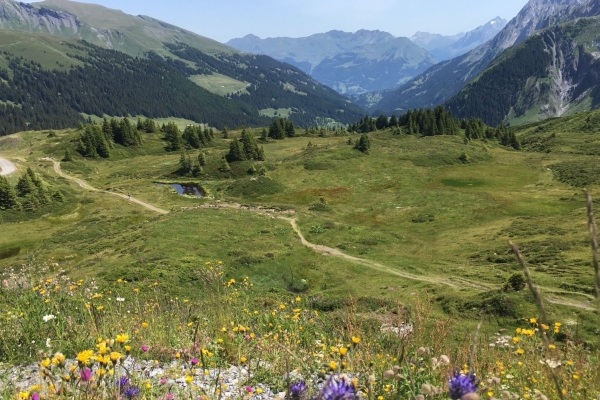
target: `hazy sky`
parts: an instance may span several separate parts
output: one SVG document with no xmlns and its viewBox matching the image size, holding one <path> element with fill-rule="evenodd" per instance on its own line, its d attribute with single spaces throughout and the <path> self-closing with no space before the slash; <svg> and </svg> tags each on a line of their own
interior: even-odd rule
<svg viewBox="0 0 600 400">
<path fill-rule="evenodd" d="M 473 29 L 498 16 L 510 21 L 527 2 L 526 0 L 323 0 L 82 0 L 122 10 L 127 13 L 148 15 L 222 42 L 251 33 L 263 38 L 281 36 L 300 37 L 335 29 L 354 32 L 360 29 L 383 30 L 398 36 L 412 36 L 417 30 L 450 35 Z"/>
</svg>

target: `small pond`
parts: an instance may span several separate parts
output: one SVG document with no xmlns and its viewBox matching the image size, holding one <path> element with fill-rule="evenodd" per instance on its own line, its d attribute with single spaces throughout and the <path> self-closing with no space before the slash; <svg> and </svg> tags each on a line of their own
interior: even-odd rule
<svg viewBox="0 0 600 400">
<path fill-rule="evenodd" d="M 196 184 L 190 183 L 183 183 L 179 184 L 179 183 L 168 184 L 160 183 L 156 183 L 159 187 L 165 186 L 169 186 L 175 189 L 181 195 L 185 195 L 199 197 L 205 197 L 206 194 L 202 187 Z"/>
</svg>

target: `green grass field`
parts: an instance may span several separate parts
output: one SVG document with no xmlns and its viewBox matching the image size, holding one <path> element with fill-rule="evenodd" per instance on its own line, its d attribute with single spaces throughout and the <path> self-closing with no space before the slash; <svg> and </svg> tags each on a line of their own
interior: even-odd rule
<svg viewBox="0 0 600 400">
<path fill-rule="evenodd" d="M 218 73 L 214 73 L 210 75 L 195 75 L 190 77 L 191 80 L 198 85 L 211 92 L 223 96 L 233 93 L 249 94 L 246 89 L 248 84 Z"/>
<path fill-rule="evenodd" d="M 106 193 L 88 192 L 55 175 L 50 163 L 36 160 L 49 156 L 60 159 L 78 132 L 58 132 L 58 137 L 48 139 L 47 132 L 28 132 L 0 139 L 0 154 L 38 170 L 47 182 L 63 187 L 68 200 L 61 208 L 36 217 L 3 223 L 0 250 L 2 267 L 19 265 L 31 258 L 56 262 L 76 277 L 95 276 L 111 281 L 120 277 L 131 279 L 162 279 L 176 292 L 194 291 L 193 267 L 209 260 L 222 260 L 236 277 L 250 276 L 260 289 L 302 290 L 327 302 L 351 296 L 365 299 L 410 302 L 417 293 L 429 293 L 440 316 L 464 319 L 467 332 L 483 314 L 493 326 L 533 315 L 535 309 L 528 292 L 504 293 L 499 290 L 519 267 L 508 245 L 508 239 L 518 244 L 547 300 L 548 311 L 556 318 L 590 320 L 593 282 L 584 192 L 570 182 L 567 168 L 559 181 L 552 166 L 567 163 L 592 164 L 595 157 L 582 150 L 598 147 L 599 132 L 579 134 L 588 114 L 548 122 L 542 136 L 537 125 L 523 127 L 519 134 L 525 143 L 525 151 L 510 150 L 492 142 L 473 141 L 465 144 L 462 137 L 420 137 L 393 134 L 387 131 L 372 134 L 371 154 L 365 156 L 348 145 L 348 136 L 300 137 L 265 143 L 267 177 L 258 179 L 247 174 L 250 162 L 232 163 L 232 172 L 220 172 L 220 161 L 229 148 L 229 139 L 217 137 L 215 145 L 202 150 L 208 163 L 200 179 L 175 177 L 180 155 L 165 152 L 161 134 L 146 135 L 143 149 L 114 148 L 110 160 L 91 160 L 80 158 L 61 164 L 64 172 L 85 180 L 96 188 L 131 195 L 158 207 L 173 211 L 164 217 Z M 360 263 L 316 252 L 302 245 L 288 222 L 243 210 L 194 208 L 218 200 L 295 210 L 299 228 L 307 240 L 367 261 Z M 156 182 L 195 182 L 207 190 L 206 199 L 183 198 L 167 187 L 156 187 Z M 547 137 L 549 151 L 539 151 L 539 141 Z M 594 196 L 600 196 L 597 181 L 588 187 Z M 472 162 L 464 164 L 458 158 L 465 152 Z"/>
</svg>

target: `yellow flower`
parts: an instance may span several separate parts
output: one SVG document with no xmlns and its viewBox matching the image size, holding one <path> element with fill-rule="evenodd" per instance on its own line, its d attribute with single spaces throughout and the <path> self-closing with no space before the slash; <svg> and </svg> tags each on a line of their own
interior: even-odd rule
<svg viewBox="0 0 600 400">
<path fill-rule="evenodd" d="M 574 364 L 573 361 L 568 361 L 566 362 L 568 366 L 572 366 Z"/>
<path fill-rule="evenodd" d="M 30 396 L 30 392 L 20 392 L 19 394 L 19 398 L 22 399 L 28 399 Z"/>
<path fill-rule="evenodd" d="M 63 354 L 59 352 L 57 353 L 56 353 L 52 359 L 52 363 L 57 366 L 63 364 L 66 360 L 66 356 Z"/>
<path fill-rule="evenodd" d="M 532 318 L 528 321 L 533 324 L 537 324 L 537 320 L 536 318 Z"/>
<path fill-rule="evenodd" d="M 129 353 L 131 352 L 131 346 L 127 345 L 125 346 L 124 347 L 126 352 Z"/>
<path fill-rule="evenodd" d="M 121 358 L 121 354 L 117 352 L 111 352 L 110 354 L 110 358 L 113 363 L 115 363 Z"/>
<path fill-rule="evenodd" d="M 554 344 L 550 344 L 549 347 L 551 349 L 556 349 L 556 346 Z"/>
<path fill-rule="evenodd" d="M 140 325 L 144 328 L 147 328 L 149 326 L 147 322 L 144 322 Z"/>
<path fill-rule="evenodd" d="M 117 335 L 116 340 L 118 343 L 123 344 L 129 339 L 129 335 L 125 334 L 121 335 Z"/>
<path fill-rule="evenodd" d="M 264 391 L 260 388 L 257 388 L 256 391 L 257 394 L 262 394 L 263 392 Z"/>
<path fill-rule="evenodd" d="M 519 337 L 514 337 L 513 339 L 513 343 L 516 344 L 520 342 L 521 338 Z"/>
<path fill-rule="evenodd" d="M 356 345 L 360 343 L 361 339 L 358 337 L 354 337 L 353 335 L 352 340 L 353 344 Z"/>
<path fill-rule="evenodd" d="M 175 355 L 176 358 L 180 358 L 181 356 L 181 355 L 178 351 Z"/>
<path fill-rule="evenodd" d="M 193 377 L 189 375 L 186 378 L 186 382 L 189 384 L 193 382 Z"/>
<path fill-rule="evenodd" d="M 574 374 L 573 377 L 574 380 L 579 380 L 580 377 L 578 376 L 580 375 Z"/>
<path fill-rule="evenodd" d="M 91 350 L 85 350 L 77 354 L 77 360 L 82 364 L 87 365 L 90 363 L 92 356 L 93 358 L 94 352 Z"/>
<path fill-rule="evenodd" d="M 247 358 L 245 357 L 241 357 L 240 361 L 242 362 L 240 363 L 245 363 L 247 362 Z"/>
<path fill-rule="evenodd" d="M 347 353 L 348 349 L 344 347 L 343 347 L 339 349 L 339 352 L 341 356 L 345 356 Z"/>
<path fill-rule="evenodd" d="M 47 358 L 41 362 L 40 365 L 45 368 L 48 368 L 50 366 L 51 362 L 52 361 L 48 358 Z"/>
<path fill-rule="evenodd" d="M 193 326 L 193 322 L 191 322 L 187 324 L 188 327 L 192 327 Z"/>
<path fill-rule="evenodd" d="M 519 348 L 516 352 L 517 354 L 522 355 L 526 352 L 524 350 Z"/>
<path fill-rule="evenodd" d="M 334 361 L 332 361 L 329 365 L 330 369 L 335 371 L 337 368 L 337 363 Z"/>
<path fill-rule="evenodd" d="M 490 398 L 494 396 L 494 395 L 493 391 L 490 391 L 487 393 Z"/>
</svg>

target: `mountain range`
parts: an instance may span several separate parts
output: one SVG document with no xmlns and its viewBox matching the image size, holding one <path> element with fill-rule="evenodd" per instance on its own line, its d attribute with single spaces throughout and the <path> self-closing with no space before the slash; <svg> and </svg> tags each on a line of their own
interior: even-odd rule
<svg viewBox="0 0 600 400">
<path fill-rule="evenodd" d="M 199 102 L 195 111 L 188 106 L 181 108 L 171 108 L 163 101 L 144 110 L 134 106 L 128 112 L 138 111 L 149 117 L 209 118 L 198 122 L 210 123 L 218 127 L 226 126 L 228 118 L 235 126 L 265 124 L 275 114 L 285 113 L 298 125 L 306 126 L 329 121 L 348 123 L 360 118 L 362 110 L 328 87 L 321 84 L 297 68 L 263 55 L 243 54 L 233 48 L 147 16 L 133 16 L 97 5 L 63 0 L 50 0 L 30 4 L 7 0 L 0 0 L 0 34 L 4 52 L 0 57 L 0 69 L 5 77 L 0 82 L 9 87 L 0 91 L 0 106 L 14 108 L 10 111 L 15 115 L 26 113 L 24 104 L 8 98 L 8 93 L 33 89 L 22 85 L 33 85 L 33 81 L 17 82 L 13 79 L 15 69 L 25 68 L 17 59 L 22 56 L 27 61 L 35 62 L 36 69 L 26 68 L 35 76 L 55 70 L 57 82 L 63 79 L 62 74 L 70 74 L 78 68 L 85 69 L 101 66 L 103 57 L 114 58 L 113 54 L 99 51 L 103 49 L 120 51 L 124 55 L 157 62 L 169 77 L 157 82 L 159 75 L 151 75 L 141 80 L 160 88 L 173 99 L 178 97 L 172 89 L 164 86 L 165 81 L 177 82 L 177 87 Z M 114 108 L 101 109 L 104 99 L 97 99 L 92 107 L 84 108 L 75 92 L 73 98 L 60 100 L 62 109 L 69 108 L 80 113 L 101 115 L 119 110 Z M 118 90 L 137 90 L 127 85 L 114 88 L 112 95 L 126 98 L 133 95 Z M 110 74 L 115 74 L 114 81 L 119 81 L 120 71 L 103 69 L 102 79 L 110 80 Z M 36 123 L 38 127 L 52 118 L 41 117 Z M 79 50 L 76 56 L 66 50 L 66 45 Z M 142 64 L 150 70 L 142 72 L 149 73 L 155 66 Z M 127 66 L 131 61 L 124 61 L 116 65 Z M 36 87 L 40 96 L 44 92 L 44 88 Z M 34 116 L 24 114 L 21 118 L 30 119 Z M 30 38 L 24 43 L 22 37 Z M 28 35 L 16 33 L 26 31 Z"/>
<path fill-rule="evenodd" d="M 466 53 L 491 39 L 503 29 L 506 25 L 507 21 L 499 17 L 497 17 L 483 25 L 476 28 L 469 32 L 450 36 L 446 36 L 424 32 L 418 32 L 410 38 L 417 45 L 425 49 L 439 62 L 451 59 Z"/>
<path fill-rule="evenodd" d="M 504 51 L 514 45 L 522 42 L 539 30 L 581 17 L 591 16 L 597 14 L 598 6 L 596 0 L 530 0 L 527 4 L 493 39 L 463 55 L 450 60 L 439 63 L 411 80 L 397 89 L 376 94 L 363 95 L 358 99 L 358 103 L 376 112 L 401 113 L 408 109 L 423 108 L 443 104 L 454 96 L 482 72 Z"/>
<path fill-rule="evenodd" d="M 470 32 L 452 36 L 444 36 L 420 32 L 411 38 L 396 37 L 389 33 L 376 30 L 360 30 L 354 33 L 345 32 L 336 30 L 299 38 L 280 37 L 263 39 L 251 34 L 244 37 L 230 40 L 227 44 L 237 49 L 248 53 L 268 55 L 278 60 L 297 66 L 318 81 L 345 95 L 354 95 L 396 88 L 440 61 L 462 54 L 489 40 L 507 23 L 503 19 L 497 18 Z"/>
</svg>

